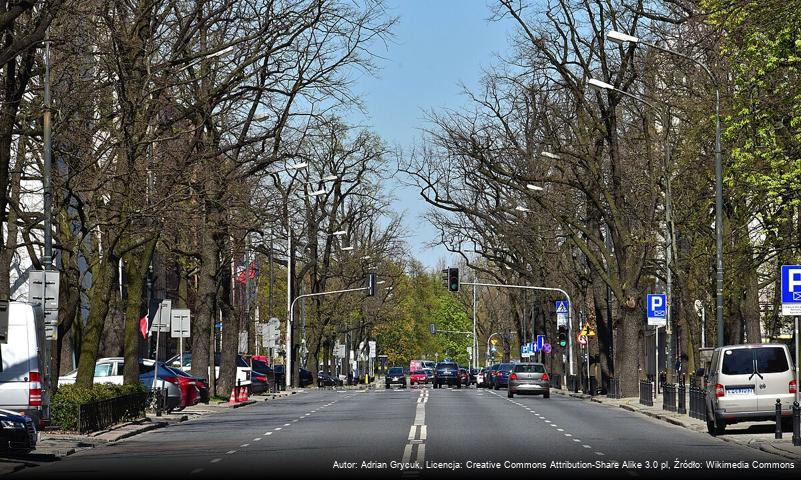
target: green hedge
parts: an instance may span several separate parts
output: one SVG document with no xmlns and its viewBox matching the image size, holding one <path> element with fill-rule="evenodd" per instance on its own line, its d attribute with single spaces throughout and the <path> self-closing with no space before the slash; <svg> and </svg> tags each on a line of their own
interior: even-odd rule
<svg viewBox="0 0 801 480">
<path fill-rule="evenodd" d="M 147 392 L 141 384 L 129 385 L 96 384 L 89 388 L 73 385 L 59 386 L 51 402 L 50 410 L 51 424 L 59 427 L 64 430 L 78 430 L 78 407 L 83 404 L 105 399 L 132 394 Z"/>
</svg>

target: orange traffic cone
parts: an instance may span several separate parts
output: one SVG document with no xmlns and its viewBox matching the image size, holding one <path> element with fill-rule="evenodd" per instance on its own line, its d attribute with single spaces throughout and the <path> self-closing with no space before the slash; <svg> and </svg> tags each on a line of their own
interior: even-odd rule
<svg viewBox="0 0 801 480">
<path fill-rule="evenodd" d="M 233 404 L 238 402 L 238 399 L 236 395 L 236 388 L 232 388 L 230 397 L 229 398 L 229 404 Z"/>
<path fill-rule="evenodd" d="M 243 387 L 241 388 L 242 392 L 242 402 L 245 402 L 249 400 L 249 394 L 248 389 L 247 387 Z"/>
</svg>

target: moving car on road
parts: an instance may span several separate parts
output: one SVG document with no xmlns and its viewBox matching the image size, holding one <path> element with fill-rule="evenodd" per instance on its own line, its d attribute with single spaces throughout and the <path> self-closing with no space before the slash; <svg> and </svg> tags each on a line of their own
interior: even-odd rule
<svg viewBox="0 0 801 480">
<path fill-rule="evenodd" d="M 392 385 L 400 385 L 402 389 L 407 387 L 407 381 L 402 367 L 391 367 L 387 372 L 385 379 L 386 389 L 390 389 Z"/>
<path fill-rule="evenodd" d="M 428 383 L 428 376 L 422 369 L 417 371 L 412 371 L 410 375 L 409 380 L 411 385 L 424 385 Z"/>
<path fill-rule="evenodd" d="M 508 398 L 513 398 L 515 394 L 530 394 L 541 395 L 546 399 L 550 397 L 550 384 L 549 377 L 543 364 L 539 363 L 516 363 L 513 367 L 509 375 L 508 382 Z"/>
<path fill-rule="evenodd" d="M 513 363 L 500 363 L 498 367 L 493 378 L 493 387 L 496 391 L 500 388 L 504 388 L 508 387 L 509 376 L 514 365 Z"/>
<path fill-rule="evenodd" d="M 792 405 L 798 386 L 795 381 L 793 360 L 787 345 L 777 344 L 751 344 L 718 347 L 714 350 L 708 372 L 699 371 L 707 379 L 706 396 L 707 424 L 708 432 L 713 436 L 723 434 L 727 424 L 749 421 L 775 420 L 776 399 L 781 400 L 783 420 L 789 424 L 791 420 Z"/>
<path fill-rule="evenodd" d="M 459 368 L 456 363 L 447 361 L 437 363 L 434 372 L 434 388 L 440 388 L 444 385 L 452 386 L 456 386 L 456 388 L 461 388 L 461 383 L 459 379 Z"/>
</svg>

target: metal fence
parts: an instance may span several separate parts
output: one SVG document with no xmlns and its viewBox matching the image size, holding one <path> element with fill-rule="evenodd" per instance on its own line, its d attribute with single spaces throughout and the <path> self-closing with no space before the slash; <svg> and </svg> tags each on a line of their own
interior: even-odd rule
<svg viewBox="0 0 801 480">
<path fill-rule="evenodd" d="M 686 395 L 687 389 L 682 376 L 681 383 L 677 385 L 677 398 L 678 402 L 677 409 L 677 413 L 682 414 L 687 414 L 686 401 Z"/>
<path fill-rule="evenodd" d="M 618 399 L 622 398 L 622 392 L 621 392 L 619 380 L 610 377 L 609 382 L 609 387 L 607 393 L 607 397 L 610 398 Z"/>
<path fill-rule="evenodd" d="M 648 380 L 640 380 L 639 385 L 639 403 L 643 405 L 649 406 L 653 406 L 653 399 L 654 383 Z"/>
<path fill-rule="evenodd" d="M 78 431 L 82 433 L 104 429 L 121 421 L 138 418 L 144 415 L 147 393 L 136 393 L 97 401 L 79 405 L 78 410 Z"/>
<path fill-rule="evenodd" d="M 676 412 L 677 408 L 676 402 L 677 392 L 677 385 L 675 384 L 666 383 L 662 385 L 662 392 L 663 396 L 662 409 L 667 411 Z"/>
<path fill-rule="evenodd" d="M 689 387 L 689 409 L 688 413 L 690 417 L 705 421 L 706 419 L 705 392 L 703 388 L 693 383 L 691 383 Z"/>
</svg>

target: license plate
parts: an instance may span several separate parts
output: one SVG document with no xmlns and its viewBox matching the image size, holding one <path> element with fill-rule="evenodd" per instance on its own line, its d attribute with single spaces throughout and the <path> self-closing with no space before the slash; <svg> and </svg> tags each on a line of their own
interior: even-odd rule
<svg viewBox="0 0 801 480">
<path fill-rule="evenodd" d="M 726 389 L 726 393 L 732 395 L 751 395 L 755 392 L 754 391 L 753 387 L 740 387 L 736 388 L 728 388 Z"/>
<path fill-rule="evenodd" d="M 391 380 L 396 381 L 399 379 L 397 377 L 392 377 L 394 378 Z"/>
</svg>

